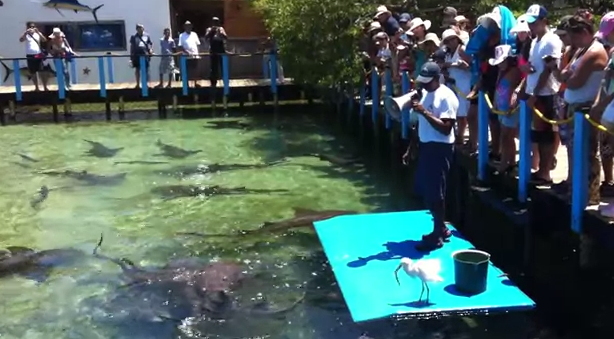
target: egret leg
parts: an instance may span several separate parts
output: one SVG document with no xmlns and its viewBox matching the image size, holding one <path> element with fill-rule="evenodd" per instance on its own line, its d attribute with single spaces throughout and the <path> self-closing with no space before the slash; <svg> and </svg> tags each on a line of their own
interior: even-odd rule
<svg viewBox="0 0 614 339">
<path fill-rule="evenodd" d="M 418 302 L 421 302 L 422 300 L 422 298 L 424 293 L 425 287 L 424 282 L 422 282 L 422 288 L 420 296 Z"/>
<path fill-rule="evenodd" d="M 429 302 L 430 294 L 430 290 L 427 283 L 425 281 L 424 285 L 426 288 L 427 293 L 426 300 L 427 305 Z"/>
</svg>

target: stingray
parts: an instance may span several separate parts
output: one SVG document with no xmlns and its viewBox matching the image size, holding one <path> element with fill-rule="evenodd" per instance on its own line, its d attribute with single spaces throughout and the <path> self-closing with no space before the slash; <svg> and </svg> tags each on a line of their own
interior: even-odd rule
<svg viewBox="0 0 614 339">
<path fill-rule="evenodd" d="M 22 153 L 13 153 L 16 155 L 20 157 L 23 161 L 35 163 L 40 161 L 26 154 Z"/>
<path fill-rule="evenodd" d="M 110 148 L 101 143 L 84 139 L 83 140 L 91 145 L 91 149 L 86 152 L 86 154 L 92 156 L 102 158 L 108 158 L 113 157 L 120 151 L 124 149 L 124 147 L 116 148 Z"/>
<path fill-rule="evenodd" d="M 114 165 L 123 164 L 136 164 L 149 165 L 164 164 L 168 164 L 168 162 L 162 161 L 149 161 L 139 160 L 135 160 L 133 161 L 120 161 L 114 162 Z"/>
<path fill-rule="evenodd" d="M 192 235 L 206 237 L 233 236 L 241 235 L 242 236 L 264 234 L 277 233 L 286 232 L 293 229 L 305 227 L 313 228 L 313 223 L 316 222 L 326 220 L 338 216 L 356 214 L 359 212 L 346 210 L 322 210 L 320 211 L 294 207 L 295 216 L 292 218 L 271 222 L 268 221 L 263 223 L 260 227 L 252 230 L 242 230 L 235 234 L 205 234 L 197 232 L 178 232 L 177 235 Z"/>
<path fill-rule="evenodd" d="M 275 161 L 259 164 L 222 164 L 216 163 L 207 165 L 203 164 L 191 165 L 187 166 L 183 165 L 172 168 L 168 170 L 163 170 L 159 172 L 160 174 L 179 177 L 185 177 L 198 174 L 203 174 L 221 172 L 240 170 L 262 169 L 286 163 L 287 159 L 282 159 Z"/>
<path fill-rule="evenodd" d="M 156 144 L 159 148 L 161 152 L 158 156 L 165 156 L 171 158 L 178 159 L 182 159 L 198 153 L 202 152 L 202 150 L 186 150 L 179 147 L 163 143 L 161 140 L 157 140 Z"/>
<path fill-rule="evenodd" d="M 150 191 L 151 193 L 159 196 L 165 200 L 169 200 L 186 197 L 209 197 L 223 195 L 233 195 L 256 194 L 262 194 L 285 193 L 289 190 L 281 189 L 251 189 L 244 187 L 226 187 L 215 185 L 210 186 L 188 185 L 165 185 L 152 188 Z"/>
<path fill-rule="evenodd" d="M 194 266 L 190 265 L 186 266 L 177 263 L 152 270 L 142 268 L 125 258 L 114 258 L 98 253 L 103 241 L 102 235 L 93 253 L 95 257 L 113 262 L 121 268 L 123 277 L 127 282 L 124 288 L 133 288 L 146 289 L 155 288 L 165 292 L 176 303 L 188 303 L 191 309 L 190 316 L 195 317 L 205 316 L 211 319 L 226 319 L 232 316 L 235 312 L 252 314 L 271 315 L 283 314 L 291 310 L 304 300 L 304 295 L 288 307 L 277 309 L 269 309 L 265 302 L 257 303 L 247 307 L 239 305 L 233 292 L 249 281 L 250 277 L 245 272 L 245 268 L 238 264 L 230 262 L 215 262 Z"/>
</svg>

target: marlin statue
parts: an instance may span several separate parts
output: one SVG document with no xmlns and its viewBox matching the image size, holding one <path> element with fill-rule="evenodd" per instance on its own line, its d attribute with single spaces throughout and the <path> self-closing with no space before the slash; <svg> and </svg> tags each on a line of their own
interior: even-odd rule
<svg viewBox="0 0 614 339">
<path fill-rule="evenodd" d="M 81 12 L 91 12 L 93 16 L 96 23 L 98 23 L 97 12 L 100 8 L 104 6 L 104 4 L 102 4 L 93 8 L 86 5 L 81 4 L 78 0 L 49 0 L 41 4 L 45 7 L 55 9 L 60 15 L 64 15 L 59 10 L 72 10 L 76 13 Z"/>
</svg>

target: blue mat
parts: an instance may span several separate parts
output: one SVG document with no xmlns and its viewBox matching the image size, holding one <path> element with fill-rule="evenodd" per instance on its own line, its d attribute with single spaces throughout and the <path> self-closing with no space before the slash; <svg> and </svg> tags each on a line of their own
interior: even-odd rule
<svg viewBox="0 0 614 339">
<path fill-rule="evenodd" d="M 426 211 L 412 211 L 392 213 L 352 215 L 338 217 L 315 223 L 314 225 L 354 321 L 359 322 L 383 318 L 395 315 L 469 311 L 503 311 L 529 309 L 535 307 L 535 303 L 502 274 L 501 270 L 490 264 L 488 272 L 487 290 L 483 293 L 473 296 L 466 296 L 456 290 L 454 284 L 454 264 L 450 254 L 455 251 L 474 247 L 455 230 L 451 228 L 453 235 L 450 242 L 441 249 L 424 255 L 413 248 L 422 235 L 432 231 L 432 216 Z M 394 277 L 394 271 L 399 264 L 402 257 L 408 257 L 413 259 L 436 258 L 441 260 L 441 275 L 445 281 L 438 283 L 430 283 L 430 304 L 417 303 L 421 289 L 421 280 L 409 278 L 401 269 L 399 273 L 400 287 Z"/>
</svg>

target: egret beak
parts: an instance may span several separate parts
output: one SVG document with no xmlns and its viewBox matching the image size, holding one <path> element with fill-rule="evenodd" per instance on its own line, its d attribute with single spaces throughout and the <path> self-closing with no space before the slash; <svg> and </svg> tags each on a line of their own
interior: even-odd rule
<svg viewBox="0 0 614 339">
<path fill-rule="evenodd" d="M 395 278 L 397 282 L 397 283 L 400 287 L 400 282 L 398 277 L 398 273 L 401 268 L 402 268 L 402 264 L 400 264 L 396 269 L 394 272 Z"/>
</svg>

